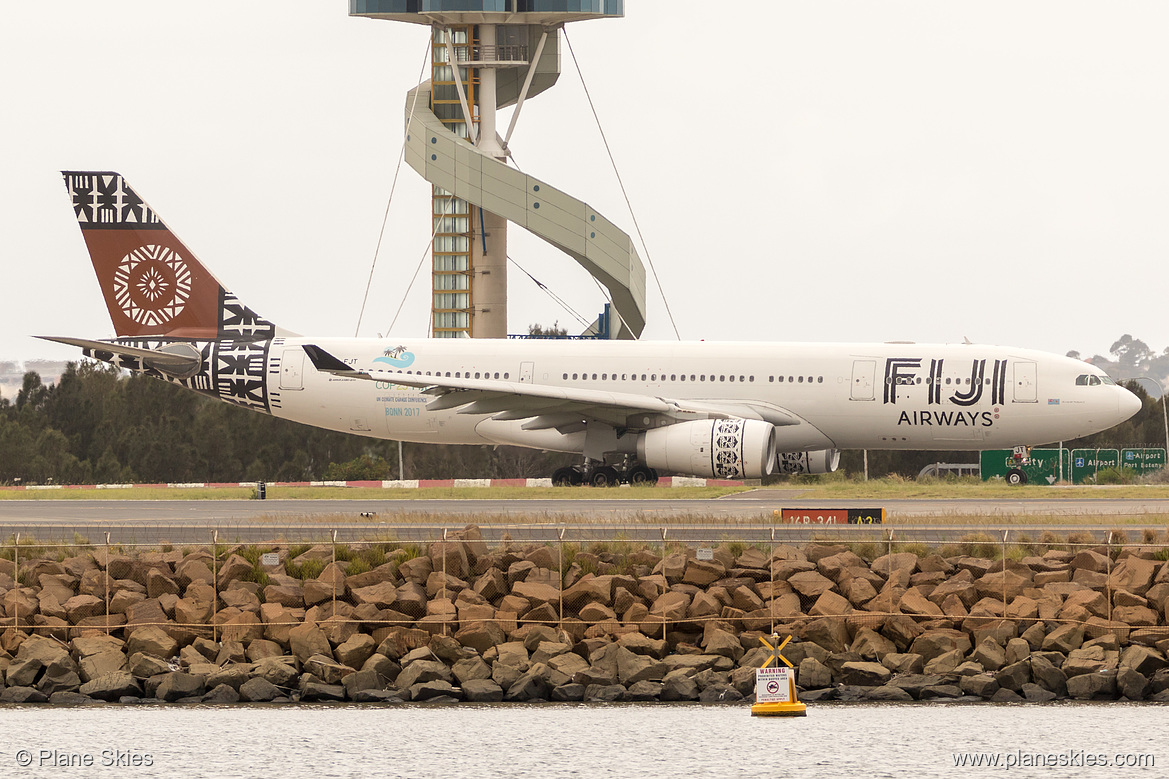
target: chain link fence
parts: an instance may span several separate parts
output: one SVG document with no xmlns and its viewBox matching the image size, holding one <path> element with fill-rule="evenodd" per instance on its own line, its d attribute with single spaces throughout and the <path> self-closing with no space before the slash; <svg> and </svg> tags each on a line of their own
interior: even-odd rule
<svg viewBox="0 0 1169 779">
<path fill-rule="evenodd" d="M 792 633 L 849 649 L 859 637 L 902 652 L 926 628 L 951 628 L 973 635 L 1022 635 L 1033 626 L 1081 625 L 1089 636 L 1116 635 L 1120 643 L 1156 644 L 1169 638 L 1165 612 L 1169 597 L 1169 536 L 1155 529 L 1026 533 L 1006 526 L 969 530 L 911 527 L 812 528 L 783 526 L 689 527 L 519 525 L 480 527 L 358 526 L 315 529 L 293 543 L 278 537 L 241 543 L 228 531 L 166 543 L 117 541 L 112 530 L 102 540 L 47 543 L 15 535 L 0 545 L 0 625 L 6 637 L 30 631 L 62 640 L 101 632 L 127 639 L 142 626 L 162 627 L 183 647 L 200 638 L 217 643 L 230 659 L 289 651 L 291 629 L 308 621 L 323 629 L 334 649 L 365 633 L 378 645 L 392 635 L 446 635 L 484 652 L 526 628 L 546 626 L 552 635 L 574 643 L 637 632 L 682 654 L 723 644 L 736 661 L 763 634 Z"/>
</svg>

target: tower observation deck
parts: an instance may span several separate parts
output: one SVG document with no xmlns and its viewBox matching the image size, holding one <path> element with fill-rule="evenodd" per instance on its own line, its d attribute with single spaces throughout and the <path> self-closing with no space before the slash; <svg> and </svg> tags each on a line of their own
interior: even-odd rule
<svg viewBox="0 0 1169 779">
<path fill-rule="evenodd" d="M 646 274 L 630 236 L 583 202 L 550 185 L 507 165 L 508 143 L 525 101 L 556 84 L 560 70 L 560 27 L 569 22 L 623 16 L 623 0 L 350 0 L 350 16 L 425 24 L 432 28 L 431 78 L 406 94 L 406 162 L 432 185 L 433 255 L 432 315 L 434 337 L 504 338 L 507 332 L 507 223 L 515 222 L 574 259 L 608 289 L 617 316 L 607 329 L 611 338 L 637 338 L 645 326 Z M 497 110 L 515 105 L 511 121 L 503 136 L 497 126 Z"/>
</svg>

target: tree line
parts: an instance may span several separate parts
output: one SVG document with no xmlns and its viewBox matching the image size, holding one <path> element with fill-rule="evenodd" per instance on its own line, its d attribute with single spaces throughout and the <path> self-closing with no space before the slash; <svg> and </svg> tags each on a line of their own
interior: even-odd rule
<svg viewBox="0 0 1169 779">
<path fill-rule="evenodd" d="M 36 371 L 26 373 L 14 402 L 0 397 L 0 484 L 160 483 L 396 479 L 399 473 L 397 443 L 319 429 L 226 404 L 142 375 L 127 375 L 113 366 L 85 361 L 69 364 L 57 383 L 45 385 Z M 548 475 L 565 457 L 512 447 L 434 445 L 403 444 L 405 478 L 436 479 L 469 477 L 508 478 Z"/>
</svg>

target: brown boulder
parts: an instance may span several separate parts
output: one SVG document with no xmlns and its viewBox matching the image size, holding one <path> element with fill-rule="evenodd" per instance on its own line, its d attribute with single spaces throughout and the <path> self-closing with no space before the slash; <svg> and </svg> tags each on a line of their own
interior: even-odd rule
<svg viewBox="0 0 1169 779">
<path fill-rule="evenodd" d="M 912 553 L 894 553 L 881 556 L 874 560 L 870 566 L 871 570 L 881 574 L 887 578 L 892 571 L 904 570 L 911 574 L 915 573 L 918 569 L 919 559 L 917 555 Z"/>
<path fill-rule="evenodd" d="M 807 624 L 804 628 L 802 637 L 804 641 L 814 643 L 831 653 L 841 653 L 848 649 L 850 641 L 847 625 L 841 620 L 837 619 L 821 618 Z"/>
<path fill-rule="evenodd" d="M 724 566 L 716 561 L 702 561 L 693 559 L 688 561 L 682 579 L 682 583 L 704 588 L 723 578 L 727 574 Z"/>
<path fill-rule="evenodd" d="M 193 582 L 200 582 L 210 585 L 214 585 L 214 576 L 207 562 L 210 558 L 199 555 L 190 555 L 175 566 L 175 576 L 179 584 L 185 589 Z"/>
<path fill-rule="evenodd" d="M 315 655 L 322 655 L 333 658 L 332 648 L 324 631 L 312 623 L 304 623 L 291 628 L 289 632 L 289 641 L 292 654 L 302 662 Z"/>
<path fill-rule="evenodd" d="M 689 618 L 696 619 L 706 616 L 719 615 L 723 607 L 721 603 L 709 593 L 700 591 L 695 593 L 686 613 Z"/>
<path fill-rule="evenodd" d="M 358 605 L 371 604 L 380 609 L 392 608 L 397 600 L 397 588 L 390 580 L 372 585 L 352 590 L 351 595 L 353 602 Z"/>
<path fill-rule="evenodd" d="M 1139 595 L 1144 595 L 1152 586 L 1160 564 L 1156 561 L 1130 556 L 1120 561 L 1118 565 L 1114 566 L 1108 580 L 1108 587 L 1112 590 L 1122 590 Z"/>
<path fill-rule="evenodd" d="M 179 647 L 177 642 L 165 631 L 157 626 L 145 626 L 137 628 L 127 640 L 125 652 L 129 656 L 139 653 L 165 659 L 177 655 Z"/>
<path fill-rule="evenodd" d="M 835 581 L 839 581 L 839 576 L 848 568 L 869 568 L 864 560 L 850 550 L 846 550 L 837 554 L 821 558 L 816 563 L 817 568 L 821 574 Z"/>
<path fill-rule="evenodd" d="M 1069 568 L 1076 570 L 1085 570 L 1098 573 L 1105 573 L 1111 568 L 1111 562 L 1107 556 L 1091 550 L 1084 550 L 1077 553 L 1069 563 Z"/>
<path fill-rule="evenodd" d="M 662 559 L 652 570 L 652 574 L 661 574 L 669 584 L 674 584 L 681 581 L 686 569 L 687 563 L 687 556 L 682 553 L 674 553 Z"/>
<path fill-rule="evenodd" d="M 964 570 L 936 587 L 930 592 L 929 599 L 939 606 L 949 595 L 955 595 L 960 598 L 967 609 L 979 600 L 979 595 L 972 576 L 969 571 Z"/>
<path fill-rule="evenodd" d="M 220 634 L 222 642 L 235 641 L 245 645 L 253 641 L 264 638 L 264 627 L 256 613 L 248 611 L 236 615 L 228 619 L 222 626 Z"/>
<path fill-rule="evenodd" d="M 832 591 L 824 591 L 808 611 L 809 616 L 838 616 L 851 613 L 853 608 L 846 598 Z"/>
<path fill-rule="evenodd" d="M 83 619 L 105 614 L 105 604 L 102 599 L 89 595 L 78 595 L 68 599 L 62 606 L 67 614 L 70 623 L 76 624 Z"/>
<path fill-rule="evenodd" d="M 1083 642 L 1085 632 L 1083 626 L 1074 624 L 1064 624 L 1047 634 L 1043 639 L 1041 647 L 1045 651 L 1056 651 L 1066 654 L 1080 647 Z"/>
<path fill-rule="evenodd" d="M 181 589 L 176 581 L 169 574 L 169 568 L 167 573 L 157 568 L 151 568 L 147 574 L 146 579 L 146 584 L 147 596 L 151 598 L 158 598 L 163 595 L 177 595 L 181 594 Z"/>
<path fill-rule="evenodd" d="M 919 587 L 913 587 L 906 591 L 899 602 L 899 608 L 902 613 L 919 616 L 942 617 L 943 613 L 941 608 L 923 595 Z"/>
<path fill-rule="evenodd" d="M 613 605 L 612 576 L 596 576 L 592 574 L 586 574 L 570 587 L 564 590 L 563 596 L 566 607 L 578 609 L 591 602 L 600 603 L 604 605 Z"/>
<path fill-rule="evenodd" d="M 428 599 L 423 586 L 412 580 L 410 580 L 397 587 L 395 594 L 394 610 L 416 618 L 424 616 L 427 612 Z"/>
<path fill-rule="evenodd" d="M 466 579 L 470 572 L 470 565 L 465 547 L 463 543 L 452 541 L 432 543 L 428 551 L 432 571 L 444 572 L 460 579 Z"/>
<path fill-rule="evenodd" d="M 926 662 L 947 651 L 960 650 L 964 655 L 970 651 L 972 644 L 970 638 L 966 633 L 951 629 L 931 629 L 924 632 L 913 641 L 910 649 L 911 653 L 921 655 Z"/>
<path fill-rule="evenodd" d="M 502 628 L 494 622 L 477 622 L 463 625 L 454 635 L 455 639 L 464 646 L 475 649 L 481 655 L 485 653 L 491 648 L 505 642 L 506 637 Z"/>
<path fill-rule="evenodd" d="M 829 579 L 814 571 L 806 571 L 790 575 L 786 581 L 795 591 L 808 598 L 817 598 L 823 593 L 834 588 L 834 583 Z"/>
<path fill-rule="evenodd" d="M 848 651 L 852 652 L 867 660 L 878 660 L 888 655 L 896 653 L 896 647 L 893 642 L 871 629 L 862 627 L 858 629 Z"/>
<path fill-rule="evenodd" d="M 672 622 L 680 621 L 686 617 L 691 597 L 682 592 L 669 591 L 665 593 L 655 600 L 650 610 L 650 617 Z"/>
<path fill-rule="evenodd" d="M 596 623 L 608 620 L 616 620 L 616 613 L 609 607 L 597 602 L 593 602 L 585 605 L 579 612 L 580 618 L 584 621 L 590 623 Z"/>
</svg>

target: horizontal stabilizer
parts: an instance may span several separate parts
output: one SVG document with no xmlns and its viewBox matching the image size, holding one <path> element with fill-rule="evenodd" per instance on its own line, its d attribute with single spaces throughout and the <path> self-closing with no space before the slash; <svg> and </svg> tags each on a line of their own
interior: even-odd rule
<svg viewBox="0 0 1169 779">
<path fill-rule="evenodd" d="M 187 378 L 197 373 L 202 365 L 202 359 L 198 350 L 187 342 L 176 342 L 157 349 L 144 348 L 107 341 L 62 337 L 36 336 L 40 339 L 81 348 L 90 356 L 103 360 L 110 359 L 103 355 L 113 355 L 127 357 L 142 361 L 146 366 L 176 378 Z"/>
</svg>

